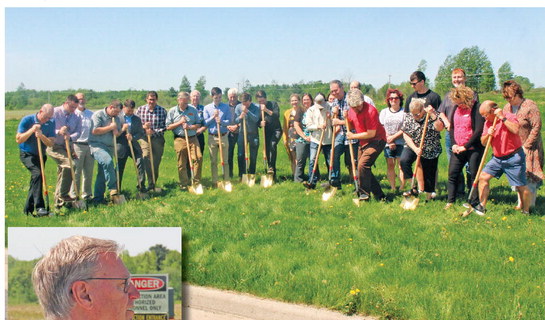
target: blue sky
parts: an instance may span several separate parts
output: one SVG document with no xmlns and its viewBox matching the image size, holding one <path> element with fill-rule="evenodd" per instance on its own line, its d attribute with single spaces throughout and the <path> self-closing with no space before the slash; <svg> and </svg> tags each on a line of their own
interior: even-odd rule
<svg viewBox="0 0 545 320">
<path fill-rule="evenodd" d="M 74 235 L 83 235 L 103 239 L 113 240 L 124 246 L 131 256 L 147 251 L 152 245 L 161 244 L 171 250 L 182 251 L 182 229 L 175 227 L 154 228 L 150 227 L 146 228 L 94 228 L 90 227 L 82 228 L 72 228 L 34 227 L 28 228 L 20 227 L 10 227 L 8 230 L 8 254 L 20 260 L 32 260 L 40 257 L 47 252 L 61 240 Z"/>
<path fill-rule="evenodd" d="M 379 87 L 388 81 L 389 74 L 393 83 L 405 82 L 423 58 L 428 62 L 427 76 L 433 79 L 447 55 L 457 53 L 465 47 L 477 45 L 487 53 L 495 72 L 507 60 L 516 74 L 526 76 L 537 86 L 545 86 L 545 8 L 5 8 L 6 91 L 13 91 L 22 82 L 27 88 L 41 90 L 78 89 L 110 90 L 129 89 L 166 89 L 179 86 L 182 76 L 186 74 L 193 86 L 201 75 L 206 76 L 208 89 L 215 85 L 222 88 L 235 86 L 248 78 L 252 84 L 305 82 L 314 80 L 355 79 Z"/>
</svg>

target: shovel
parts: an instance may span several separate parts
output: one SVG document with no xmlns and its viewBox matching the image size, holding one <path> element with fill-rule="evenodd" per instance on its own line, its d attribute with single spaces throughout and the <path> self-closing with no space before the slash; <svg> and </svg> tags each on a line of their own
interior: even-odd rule
<svg viewBox="0 0 545 320">
<path fill-rule="evenodd" d="M 327 201 L 334 196 L 337 190 L 337 187 L 335 187 L 331 184 L 332 178 L 332 173 L 333 169 L 335 144 L 336 130 L 337 126 L 333 126 L 332 129 L 331 147 L 329 167 L 329 175 L 328 179 L 329 181 L 322 195 L 322 199 L 323 201 Z M 337 114 L 333 114 L 333 119 L 335 119 Z"/>
<path fill-rule="evenodd" d="M 415 210 L 418 204 L 419 200 L 418 195 L 418 191 L 416 187 L 416 177 L 419 166 L 420 168 L 421 155 L 420 153 L 417 157 L 415 164 L 415 171 L 414 171 L 411 183 L 410 195 L 404 197 L 400 205 L 403 209 L 408 210 Z M 422 134 L 421 140 L 419 146 L 419 148 L 421 151 L 424 145 L 424 141 L 427 130 L 429 118 L 429 113 L 427 113 L 424 124 L 424 128 Z"/>
<path fill-rule="evenodd" d="M 359 183 L 354 158 L 354 153 L 353 149 L 351 145 L 349 145 L 350 154 L 351 160 L 351 164 L 352 174 L 354 182 L 354 186 L 357 193 L 359 189 Z M 352 199 L 352 200 L 356 206 L 360 207 L 360 202 L 359 198 L 354 198 L 356 199 Z M 348 120 L 345 120 L 346 124 L 347 131 L 350 132 L 350 128 Z M 345 119 L 347 119 L 347 114 L 345 114 Z"/>
<path fill-rule="evenodd" d="M 74 189 L 76 193 L 76 200 L 72 202 L 72 206 L 75 208 L 79 209 L 84 210 L 88 207 L 85 201 L 81 199 L 79 188 L 80 187 L 76 185 L 76 180 L 72 157 L 68 137 L 67 138 L 66 136 L 65 141 L 66 150 L 69 161 L 70 170 L 72 178 L 72 183 L 74 187 Z"/>
<path fill-rule="evenodd" d="M 243 131 L 244 145 L 245 165 L 245 169 L 246 173 L 242 175 L 242 183 L 247 185 L 251 187 L 255 185 L 255 174 L 248 174 L 248 149 L 247 134 L 246 117 L 244 117 L 243 122 Z"/>
<path fill-rule="evenodd" d="M 111 196 L 111 201 L 115 204 L 122 204 L 126 202 L 125 196 L 121 194 L 118 163 L 117 144 L 117 138 L 115 134 L 113 132 L 114 155 L 115 164 L 116 178 L 117 190 L 117 194 Z M 112 121 L 115 125 L 115 117 L 112 117 Z"/>
<path fill-rule="evenodd" d="M 45 172 L 45 168 L 43 159 L 43 155 L 40 138 L 37 137 L 37 141 L 39 156 L 42 181 L 42 187 L 45 198 L 45 208 L 47 212 L 47 214 L 39 215 L 40 216 L 45 216 L 50 214 L 49 197 L 46 180 Z"/>
<path fill-rule="evenodd" d="M 149 198 L 149 196 L 147 193 L 140 191 L 142 190 L 142 186 L 139 177 L 138 179 L 139 174 L 138 170 L 135 156 L 134 149 L 132 145 L 132 141 L 128 141 L 128 143 L 130 150 L 134 166 L 137 179 L 138 183 L 138 191 L 135 197 L 139 200 L 144 200 Z"/>
<path fill-rule="evenodd" d="M 152 191 L 156 193 L 161 193 L 162 191 L 162 189 L 157 187 L 155 187 L 156 181 L 155 171 L 154 167 L 153 148 L 152 150 L 151 135 L 149 134 L 148 133 L 147 138 L 150 151 L 150 163 L 152 174 L 152 176 L 154 188 Z"/>
<path fill-rule="evenodd" d="M 305 187 L 307 192 L 311 189 L 315 189 L 316 185 L 313 181 L 317 167 L 318 167 L 319 157 L 322 145 L 325 134 L 325 129 L 321 129 L 322 131 L 321 133 L 317 151 L 314 161 L 313 169 L 312 170 L 309 181 L 305 181 L 305 183 L 303 183 Z"/>
<path fill-rule="evenodd" d="M 223 155 L 222 150 L 222 144 L 220 128 L 220 124 L 218 121 L 217 123 L 218 141 L 220 157 L 221 157 L 222 175 L 222 179 L 224 179 L 225 175 L 225 164 Z M 232 186 L 230 182 L 231 181 L 227 181 L 221 180 L 223 181 L 218 181 L 218 186 L 227 192 L 231 192 L 232 190 Z"/>
<path fill-rule="evenodd" d="M 481 159 L 481 161 L 470 191 L 468 198 L 468 203 L 470 204 L 469 208 L 462 213 L 461 214 L 462 217 L 466 217 L 470 214 L 471 214 L 473 210 L 471 200 L 473 195 L 477 190 L 478 181 L 484 165 L 488 151 L 490 147 L 492 139 L 492 136 L 488 136 L 487 143 Z M 493 128 L 495 128 L 497 119 L 497 117 L 495 117 L 493 121 L 492 129 Z"/>
<path fill-rule="evenodd" d="M 274 181 L 274 179 L 273 174 L 269 173 L 268 168 L 267 158 L 266 147 L 266 138 L 265 125 L 263 128 L 263 156 L 265 172 L 265 175 L 261 176 L 261 185 L 265 188 L 271 187 Z M 263 110 L 261 110 L 261 117 L 264 122 L 265 119 L 265 115 Z"/>
<path fill-rule="evenodd" d="M 189 192 L 198 195 L 202 195 L 203 193 L 203 188 L 201 184 L 199 183 L 195 183 L 194 174 L 193 163 L 192 161 L 188 135 L 187 130 L 188 129 L 184 128 L 184 131 L 187 149 L 189 166 L 190 166 L 191 180 L 192 185 L 188 188 Z"/>
</svg>

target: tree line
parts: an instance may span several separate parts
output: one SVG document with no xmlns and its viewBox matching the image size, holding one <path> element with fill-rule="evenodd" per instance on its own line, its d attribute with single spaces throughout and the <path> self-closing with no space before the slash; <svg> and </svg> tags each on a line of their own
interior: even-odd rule
<svg viewBox="0 0 545 320">
<path fill-rule="evenodd" d="M 522 87 L 525 92 L 534 88 L 534 84 L 527 78 L 514 73 L 509 62 L 503 63 L 497 71 L 497 77 L 493 70 L 492 65 L 485 52 L 477 46 L 462 49 L 458 54 L 448 56 L 439 68 L 433 83 L 429 82 L 427 85 L 442 96 L 452 88 L 450 75 L 454 68 L 461 68 L 465 70 L 467 78 L 467 85 L 479 93 L 490 92 L 502 87 L 503 82 L 510 79 L 516 80 Z M 77 92 L 85 92 L 88 108 L 95 109 L 105 107 L 114 99 L 118 98 L 135 100 L 138 106 L 145 104 L 146 90 L 129 90 L 97 92 L 91 89 L 73 89 L 54 91 L 40 91 L 27 89 L 22 82 L 16 91 L 6 92 L 6 110 L 31 109 L 37 109 L 45 103 L 60 105 L 68 95 Z M 252 85 L 249 79 L 245 79 L 236 85 L 239 92 L 248 92 L 253 95 L 258 90 L 264 90 L 267 94 L 269 100 L 277 101 L 282 105 L 289 105 L 289 96 L 293 93 L 303 94 L 307 92 L 314 94 L 320 92 L 327 94 L 329 90 L 329 83 L 320 81 L 301 82 L 290 84 L 279 84 L 274 80 L 269 84 Z M 156 90 L 159 94 L 159 104 L 168 107 L 176 105 L 176 96 L 179 91 L 189 92 L 194 89 L 201 92 L 201 103 L 205 104 L 210 103 L 209 91 L 211 87 L 207 87 L 206 76 L 201 76 L 192 87 L 190 80 L 184 75 L 179 86 L 170 88 L 166 90 Z M 382 105 L 387 89 L 391 87 L 399 89 L 407 95 L 413 91 L 408 80 L 397 84 L 387 82 L 379 88 L 375 88 L 370 84 L 362 83 L 362 92 L 374 99 L 378 104 Z M 416 69 L 427 74 L 427 62 L 423 58 Z M 346 82 L 347 88 L 351 79 L 340 79 Z M 225 92 L 230 88 L 225 88 Z"/>
<path fill-rule="evenodd" d="M 180 301 L 182 296 L 181 286 L 182 278 L 181 270 L 182 266 L 182 254 L 177 251 L 169 249 L 158 243 L 145 252 L 132 257 L 129 255 L 128 251 L 124 251 L 121 256 L 124 263 L 132 274 L 169 274 L 169 286 L 174 288 L 174 293 L 175 301 Z M 39 259 L 28 261 L 20 260 L 8 255 L 8 292 L 9 304 L 17 304 L 38 303 L 32 284 L 31 278 L 32 270 Z"/>
</svg>

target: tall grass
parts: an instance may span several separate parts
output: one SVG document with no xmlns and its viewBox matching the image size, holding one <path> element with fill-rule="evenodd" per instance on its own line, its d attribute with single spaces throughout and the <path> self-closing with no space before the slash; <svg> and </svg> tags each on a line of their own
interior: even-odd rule
<svg viewBox="0 0 545 320">
<path fill-rule="evenodd" d="M 428 203 L 421 202 L 416 211 L 404 211 L 399 207 L 400 197 L 387 190 L 387 196 L 393 201 L 386 203 L 371 201 L 358 208 L 352 204 L 352 189 L 349 177 L 345 177 L 346 184 L 330 202 L 320 201 L 321 189 L 305 194 L 303 186 L 290 181 L 286 153 L 279 149 L 279 172 L 282 181 L 268 190 L 257 186 L 250 188 L 235 182 L 232 194 L 208 188 L 201 197 L 177 190 L 175 161 L 171 137 L 168 132 L 159 185 L 166 187 L 164 193 L 146 201 L 133 200 L 124 205 L 91 207 L 87 212 L 74 211 L 65 215 L 39 219 L 23 216 L 22 211 L 29 175 L 19 162 L 13 136 L 17 122 L 9 120 L 6 124 L 6 226 L 182 226 L 184 234 L 184 278 L 191 283 L 235 290 L 286 301 L 301 302 L 340 310 L 349 314 L 355 312 L 380 316 L 386 319 L 545 319 L 544 305 L 545 297 L 545 214 L 542 188 L 534 215 L 525 216 L 512 209 L 517 197 L 510 189 L 505 178 L 492 181 L 491 200 L 487 217 L 471 216 L 465 220 L 459 217 L 462 199 L 453 210 L 443 211 L 446 198 L 446 155 L 440 157 L 439 199 Z M 380 157 L 374 170 L 384 189 L 388 189 L 384 159 Z M 127 167 L 124 189 L 132 197 L 135 184 L 134 173 Z M 210 170 L 207 151 L 203 170 L 205 186 L 209 181 Z M 48 160 L 49 185 L 54 186 L 54 164 Z"/>
</svg>

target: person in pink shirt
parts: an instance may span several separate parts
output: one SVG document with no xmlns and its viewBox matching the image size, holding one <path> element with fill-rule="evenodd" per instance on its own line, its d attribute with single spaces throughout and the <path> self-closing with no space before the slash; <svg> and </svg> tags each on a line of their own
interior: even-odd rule
<svg viewBox="0 0 545 320">
<path fill-rule="evenodd" d="M 474 92 L 469 87 L 463 86 L 459 86 L 451 89 L 448 97 L 454 104 L 448 115 L 449 131 L 446 133 L 450 135 L 452 154 L 449 160 L 448 183 L 447 189 L 448 193 L 447 203 L 445 209 L 451 208 L 456 199 L 458 186 L 460 181 L 459 177 L 465 165 L 469 162 L 468 178 L 472 184 L 481 160 L 484 148 L 480 141 L 484 124 L 484 118 L 479 114 L 477 105 L 474 104 Z M 472 205 L 477 205 L 479 200 L 477 192 L 473 192 L 469 201 Z"/>
<path fill-rule="evenodd" d="M 348 111 L 347 120 L 353 132 L 346 132 L 347 139 L 359 139 L 358 158 L 358 168 L 359 184 L 358 193 L 360 201 L 368 200 L 371 192 L 376 198 L 380 200 L 386 199 L 378 181 L 372 172 L 371 168 L 383 150 L 386 143 L 386 132 L 379 120 L 379 114 L 376 108 L 364 101 L 363 93 L 357 89 L 353 89 L 348 92 L 347 102 L 350 107 Z"/>
<path fill-rule="evenodd" d="M 486 120 L 481 138 L 481 144 L 486 145 L 489 136 L 492 136 L 491 144 L 493 152 L 493 157 L 485 166 L 479 178 L 479 187 L 480 203 L 472 207 L 478 215 L 484 215 L 486 211 L 485 207 L 490 191 L 489 182 L 493 177 L 500 178 L 503 173 L 505 173 L 510 185 L 515 187 L 522 201 L 521 209 L 523 213 L 529 213 L 529 208 L 530 190 L 527 186 L 525 156 L 521 140 L 519 134 L 519 123 L 515 114 L 509 113 L 504 113 L 501 109 L 497 108 L 497 104 L 493 101 L 487 100 L 482 103 L 479 110 L 480 113 Z M 497 119 L 495 129 L 492 125 L 495 117 Z"/>
</svg>

